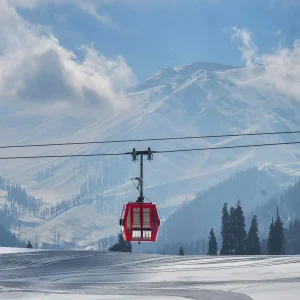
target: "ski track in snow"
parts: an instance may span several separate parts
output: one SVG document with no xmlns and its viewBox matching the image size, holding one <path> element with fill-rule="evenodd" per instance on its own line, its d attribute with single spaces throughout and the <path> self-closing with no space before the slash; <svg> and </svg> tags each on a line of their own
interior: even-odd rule
<svg viewBox="0 0 300 300">
<path fill-rule="evenodd" d="M 261 300 L 278 299 L 297 300 L 300 290 L 300 256 L 295 256 L 219 257 L 195 256 L 174 256 L 100 252 L 92 251 L 45 251 L 21 249 L 0 248 L 0 299 L 50 299 L 63 300 L 67 299 L 102 300 L 122 299 L 126 300 L 151 299 L 181 300 L 185 299 L 204 300 Z"/>
</svg>

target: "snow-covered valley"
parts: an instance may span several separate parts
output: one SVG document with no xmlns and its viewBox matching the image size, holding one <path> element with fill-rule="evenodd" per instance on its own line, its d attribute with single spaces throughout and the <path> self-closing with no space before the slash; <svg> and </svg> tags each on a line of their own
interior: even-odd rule
<svg viewBox="0 0 300 300">
<path fill-rule="evenodd" d="M 179 300 L 183 299 L 208 300 L 227 300 L 231 299 L 240 300 L 258 300 L 281 299 L 294 300 L 298 299 L 300 290 L 299 279 L 299 273 L 300 261 L 298 256 L 252 256 L 238 257 L 177 256 L 113 253 L 90 251 L 28 251 L 5 248 L 0 248 L 0 260 L 1 264 L 0 277 L 0 297 L 4 299 L 56 299 L 63 300 L 72 298 L 88 300 L 97 299 L 105 300 L 120 299 L 162 299 Z"/>
</svg>

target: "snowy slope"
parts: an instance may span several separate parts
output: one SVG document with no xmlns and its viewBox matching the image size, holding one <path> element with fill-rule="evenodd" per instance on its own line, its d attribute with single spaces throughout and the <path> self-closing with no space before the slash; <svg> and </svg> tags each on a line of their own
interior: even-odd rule
<svg viewBox="0 0 300 300">
<path fill-rule="evenodd" d="M 260 66 L 254 75 L 241 68 L 228 70 L 223 66 L 215 65 L 215 69 L 205 64 L 198 63 L 193 65 L 171 68 L 155 75 L 139 85 L 128 94 L 133 104 L 130 110 L 112 116 L 102 117 L 97 121 L 86 119 L 75 123 L 76 117 L 60 116 L 37 117 L 29 110 L 11 115 L 2 116 L 0 120 L 1 127 L 4 131 L 3 141 L 7 144 L 101 140 L 209 134 L 286 130 L 299 128 L 299 103 L 292 101 L 269 86 L 261 86 L 259 90 L 254 89 L 254 81 L 258 81 L 263 71 Z M 184 190 L 180 189 L 184 195 L 191 187 L 195 191 L 195 185 L 200 179 L 205 187 L 239 169 L 268 162 L 283 163 L 296 161 L 299 150 L 291 145 L 286 147 L 201 152 L 197 153 L 161 154 L 156 156 L 152 165 L 146 164 L 146 186 L 174 183 L 171 190 L 176 187 L 178 183 L 191 180 L 191 184 Z M 51 196 L 69 196 L 79 191 L 79 185 L 91 175 L 95 173 L 95 163 L 102 164 L 105 158 L 95 158 L 87 159 L 88 169 L 85 175 L 79 172 L 79 158 L 73 159 L 49 159 L 5 161 L 0 163 L 3 175 L 22 183 L 28 188 L 47 197 L 52 201 Z M 2 150 L 0 154 L 21 155 L 106 152 L 113 151 L 119 152 L 131 151 L 134 146 L 143 149 L 150 146 L 155 150 L 178 148 L 219 146 L 241 143 L 264 142 L 267 137 L 249 137 L 245 138 L 234 138 L 206 140 L 191 140 L 163 142 L 116 144 L 21 149 Z M 53 164 L 56 170 L 53 176 L 41 182 L 35 182 L 34 175 Z M 131 163 L 130 157 L 123 157 L 124 167 L 129 168 L 129 173 L 123 178 L 124 183 L 138 172 L 138 167 Z M 284 137 L 268 137 L 269 142 L 281 140 Z M 224 171 L 216 178 L 220 169 Z M 114 161 L 113 157 L 107 159 Z"/>
<path fill-rule="evenodd" d="M 30 252 L 43 251 L 40 249 L 33 249 L 21 248 L 5 247 L 0 247 L 0 254 L 4 254 L 19 253 Z"/>
<path fill-rule="evenodd" d="M 47 114 L 42 117 L 37 115 L 33 109 L 0 116 L 0 125 L 2 129 L 2 144 L 12 144 L 54 142 L 70 142 L 138 138 L 217 134 L 287 130 L 299 129 L 300 121 L 300 104 L 288 96 L 281 93 L 273 86 L 267 84 L 261 79 L 265 71 L 262 65 L 251 70 L 206 63 L 198 63 L 190 65 L 168 68 L 127 91 L 132 105 L 130 109 L 107 116 L 100 112 L 97 120 L 86 116 L 80 119 L 74 116 Z M 145 178 L 146 196 L 155 202 L 160 202 L 163 207 L 177 205 L 187 197 L 194 195 L 197 190 L 205 189 L 239 171 L 255 165 L 260 166 L 269 162 L 266 168 L 288 177 L 289 183 L 300 174 L 299 166 L 295 162 L 299 161 L 300 147 L 291 145 L 276 147 L 237 149 L 232 150 L 161 154 L 154 155 L 154 162 L 145 164 Z M 22 183 L 25 188 L 49 203 L 54 203 L 64 198 L 80 192 L 80 185 L 96 174 L 103 174 L 108 177 L 104 186 L 89 196 L 94 199 L 97 194 L 115 195 L 116 209 L 120 210 L 123 202 L 135 199 L 136 193 L 130 179 L 138 175 L 139 168 L 138 164 L 133 164 L 129 156 L 121 157 L 64 158 L 10 160 L 0 161 L 1 175 Z M 87 153 L 122 152 L 131 151 L 133 147 L 145 150 L 149 145 L 154 150 L 161 150 L 224 146 L 239 144 L 273 142 L 294 140 L 298 137 L 281 136 L 255 137 L 174 141 L 164 142 L 122 143 L 80 146 L 10 149 L 1 149 L 0 155 L 41 155 Z M 51 166 L 55 169 L 53 175 L 44 180 L 36 181 L 36 175 Z M 78 212 L 73 210 L 75 218 Z M 85 172 L 81 166 L 85 164 Z M 112 220 L 118 219 L 116 214 Z M 111 171 L 109 177 L 107 171 Z"/>
<path fill-rule="evenodd" d="M 88 251 L 73 251 L 63 252 L 58 251 L 54 252 L 44 252 L 0 255 L 1 266 L 5 266 L 0 274 L 0 298 L 17 299 L 85 299 L 165 299 L 176 300 L 180 299 L 225 300 L 256 300 L 283 299 L 294 300 L 298 299 L 300 290 L 299 277 L 300 258 L 296 256 L 217 257 L 195 256 L 170 256 L 112 253 Z"/>
<path fill-rule="evenodd" d="M 100 214 L 97 210 L 94 205 L 80 205 L 82 206 L 75 207 L 64 213 L 59 215 L 56 217 L 34 228 L 26 227 L 21 230 L 23 236 L 34 242 L 37 234 L 40 247 L 43 242 L 53 243 L 53 237 L 55 232 L 60 233 L 62 241 L 77 245 L 76 246 L 81 249 L 84 249 L 88 246 L 93 246 L 98 249 L 97 241 L 99 240 L 116 234 L 119 228 L 118 217 L 105 214 Z"/>
</svg>

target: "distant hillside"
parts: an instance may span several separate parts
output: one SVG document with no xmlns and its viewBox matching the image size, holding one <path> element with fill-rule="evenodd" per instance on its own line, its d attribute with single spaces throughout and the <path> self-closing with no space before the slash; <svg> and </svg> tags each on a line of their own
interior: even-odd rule
<svg viewBox="0 0 300 300">
<path fill-rule="evenodd" d="M 279 195 L 275 197 L 271 197 L 270 200 L 254 209 L 250 214 L 251 215 L 257 214 L 258 220 L 262 233 L 267 231 L 273 217 L 277 216 L 276 215 L 276 211 L 277 203 L 279 206 L 279 212 L 285 227 L 289 226 L 290 220 L 295 220 L 296 218 L 300 219 L 300 180 L 297 180 L 296 182 Z"/>
<path fill-rule="evenodd" d="M 208 234 L 211 228 L 214 227 L 217 234 L 220 230 L 221 211 L 224 203 L 227 202 L 229 206 L 235 206 L 240 198 L 245 215 L 259 205 L 263 204 L 273 195 L 280 192 L 282 189 L 274 177 L 264 170 L 253 167 L 238 173 L 230 178 L 203 192 L 197 194 L 195 199 L 187 202 L 167 219 L 161 227 L 156 247 L 160 247 L 168 243 L 179 242 L 189 243 L 203 238 L 207 240 Z"/>
<path fill-rule="evenodd" d="M 12 183 L 4 177 L 0 176 L 0 189 L 1 193 L 0 202 L 0 225 L 2 225 L 9 228 L 11 226 L 17 228 L 19 224 L 20 219 L 24 217 L 24 215 L 29 214 L 38 215 L 40 211 L 42 204 L 42 200 L 36 198 L 28 193 L 20 184 L 16 183 Z"/>
<path fill-rule="evenodd" d="M 276 86 L 265 80 L 269 76 L 264 65 L 251 68 L 234 68 L 217 64 L 199 62 L 193 64 L 167 68 L 138 84 L 124 94 L 124 107 L 109 114 L 99 110 L 96 118 L 79 113 L 80 117 L 64 112 L 39 114 L 34 107 L 0 115 L 1 137 L 4 145 L 99 141 L 187 136 L 199 136 L 300 130 L 300 103 L 291 95 L 280 92 Z M 49 206 L 44 212 L 32 207 L 32 213 L 23 223 L 22 235 L 30 240 L 37 232 L 47 243 L 58 227 L 68 242 L 76 241 L 77 246 L 87 247 L 119 231 L 118 220 L 123 204 L 136 199 L 137 191 L 130 179 L 139 175 L 139 165 L 132 162 L 130 156 L 94 156 L 90 157 L 69 157 L 28 160 L 4 160 L 0 162 L 2 175 L 14 182 L 20 182 L 29 193 Z M 193 198 L 197 191 L 208 189 L 241 171 L 254 166 L 268 165 L 270 183 L 273 175 L 291 183 L 300 175 L 299 160 L 299 144 L 276 147 L 268 147 L 185 152 L 156 153 L 151 164 L 145 162 L 145 195 L 152 201 L 158 204 L 162 214 L 167 215 L 187 197 Z M 253 136 L 175 140 L 119 143 L 69 145 L 66 149 L 59 146 L 2 149 L 2 156 L 28 156 L 72 154 L 120 153 L 131 151 L 134 147 L 141 150 L 151 147 L 154 151 L 202 148 L 229 147 L 239 145 L 295 141 L 295 136 L 290 135 Z M 191 217 L 187 214 L 172 225 L 172 219 L 166 221 L 171 231 L 163 233 L 164 238 L 171 239 L 179 234 L 181 222 L 190 223 L 186 228 L 192 232 L 182 230 L 181 234 L 205 236 L 212 225 L 208 219 L 219 220 L 220 208 L 224 201 L 235 203 L 240 196 L 244 209 L 251 209 L 262 203 L 272 195 L 271 190 L 265 186 L 264 177 L 256 182 L 250 175 L 241 184 L 238 178 L 230 184 L 231 190 L 220 185 L 218 190 L 211 189 L 197 196 L 197 201 L 187 211 L 192 210 Z M 84 203 L 86 211 L 93 210 L 95 220 L 107 220 L 96 226 L 83 213 L 79 203 Z M 77 224 L 81 234 L 70 226 L 73 221 Z M 78 202 L 75 195 L 84 195 L 84 202 Z M 104 232 L 103 227 L 108 228 L 104 236 L 99 234 Z"/>
<path fill-rule="evenodd" d="M 11 232 L 2 225 L 0 223 L 0 247 L 26 247 L 26 243 L 23 241 L 19 241 L 15 234 Z"/>
</svg>

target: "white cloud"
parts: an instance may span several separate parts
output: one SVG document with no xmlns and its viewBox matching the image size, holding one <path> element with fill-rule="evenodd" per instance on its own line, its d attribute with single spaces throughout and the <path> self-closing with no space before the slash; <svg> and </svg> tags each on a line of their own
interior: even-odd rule
<svg viewBox="0 0 300 300">
<path fill-rule="evenodd" d="M 292 97 L 295 99 L 300 99 L 300 40 L 295 40 L 293 47 L 291 49 L 283 47 L 279 47 L 273 54 L 262 55 L 260 58 L 261 62 L 265 65 L 266 72 L 265 75 L 265 79 L 279 91 Z"/>
<path fill-rule="evenodd" d="M 73 108 L 87 108 L 116 109 L 126 104 L 125 97 L 122 91 L 136 82 L 136 78 L 133 72 L 121 56 L 112 59 L 106 58 L 91 46 L 84 46 L 80 48 L 83 53 L 83 60 L 79 62 L 74 53 L 61 46 L 58 40 L 44 32 L 42 27 L 32 25 L 23 20 L 13 7 L 6 5 L 6 1 L 0 0 L 0 55 L 0 100 L 12 103 L 32 103 L 43 105 L 64 107 L 68 109 Z"/>
<path fill-rule="evenodd" d="M 281 42 L 273 53 L 258 55 L 256 46 L 252 40 L 250 32 L 245 29 L 235 27 L 233 35 L 234 38 L 239 38 L 242 43 L 241 49 L 242 57 L 245 61 L 247 66 L 250 67 L 256 64 L 260 64 L 264 66 L 264 71 L 261 75 L 253 84 L 256 84 L 275 87 L 279 93 L 285 94 L 294 99 L 300 100 L 300 40 L 296 39 L 292 48 L 283 47 Z"/>
<path fill-rule="evenodd" d="M 105 16 L 99 13 L 97 5 L 94 2 L 86 0 L 82 1 L 83 0 L 76 0 L 74 3 L 81 9 L 93 17 L 98 21 L 103 24 L 107 25 L 114 28 L 120 29 L 122 28 L 115 23 L 107 16 Z"/>
<path fill-rule="evenodd" d="M 8 0 L 10 1 L 4 0 L 0 0 L 1 1 L 7 1 L 8 5 L 15 8 L 36 9 L 37 7 L 51 3 L 58 5 L 67 4 L 74 5 L 81 9 L 84 12 L 95 18 L 96 20 L 105 25 L 115 28 L 122 29 L 118 25 L 113 22 L 108 16 L 105 16 L 99 12 L 99 8 L 101 4 L 105 4 L 107 2 L 103 0 L 99 1 L 89 0 Z"/>
<path fill-rule="evenodd" d="M 233 31 L 232 38 L 237 39 L 239 39 L 242 43 L 242 45 L 238 48 L 240 49 L 242 53 L 242 57 L 244 60 L 246 64 L 246 66 L 251 66 L 255 64 L 256 63 L 257 55 L 257 50 L 258 50 L 256 46 L 253 42 L 252 39 L 251 34 L 248 30 L 244 29 L 240 29 L 236 27 L 233 27 Z"/>
<path fill-rule="evenodd" d="M 13 7 L 18 7 L 31 9 L 35 8 L 40 5 L 44 5 L 50 3 L 56 3 L 58 4 L 64 2 L 68 2 L 71 0 L 25 0 L 27 1 L 21 0 L 2 0 L 0 1 L 6 2 L 8 6 Z"/>
</svg>

